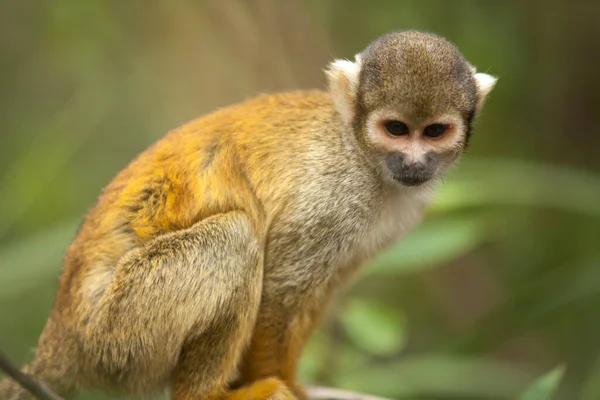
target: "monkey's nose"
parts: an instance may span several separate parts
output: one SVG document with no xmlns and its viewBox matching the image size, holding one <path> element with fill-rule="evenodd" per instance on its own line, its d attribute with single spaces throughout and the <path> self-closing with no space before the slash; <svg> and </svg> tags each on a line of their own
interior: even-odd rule
<svg viewBox="0 0 600 400">
<path fill-rule="evenodd" d="M 389 154 L 386 161 L 387 165 L 395 180 L 404 185 L 409 186 L 417 186 L 426 182 L 432 178 L 432 171 L 427 164 L 418 162 L 408 163 L 405 160 L 405 156 L 399 153 Z"/>
</svg>

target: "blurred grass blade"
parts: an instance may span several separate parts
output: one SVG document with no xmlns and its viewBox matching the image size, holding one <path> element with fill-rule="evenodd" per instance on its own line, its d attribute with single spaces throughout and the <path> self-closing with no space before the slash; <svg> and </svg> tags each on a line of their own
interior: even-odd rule
<svg viewBox="0 0 600 400">
<path fill-rule="evenodd" d="M 564 373 L 564 367 L 557 367 L 541 377 L 537 380 L 534 383 L 518 400 L 551 400 L 557 388 Z"/>
<path fill-rule="evenodd" d="M 387 274 L 410 273 L 429 268 L 433 268 L 467 253 L 477 247 L 486 240 L 485 229 L 486 221 L 482 219 L 477 219 L 462 217 L 447 217 L 433 220 L 428 220 L 411 232 L 397 244 L 387 251 L 378 256 L 367 269 L 365 273 L 378 275 Z"/>
<path fill-rule="evenodd" d="M 568 263 L 537 276 L 536 281 L 525 281 L 519 287 L 515 288 L 508 298 L 494 307 L 461 342 L 470 348 L 485 345 L 486 341 L 493 340 L 498 332 L 502 332 L 502 336 L 507 337 L 516 333 L 519 326 L 545 326 L 559 324 L 583 305 L 598 298 L 600 291 L 600 254 L 591 254 L 588 258 L 576 262 Z M 507 326 L 505 322 L 509 317 L 513 325 Z"/>
<path fill-rule="evenodd" d="M 0 249 L 0 301 L 16 295 L 25 293 L 50 279 L 58 279 L 61 268 L 63 255 L 66 250 L 76 231 L 78 222 L 71 221 L 39 233 L 33 236 L 15 243 L 9 243 Z"/>
<path fill-rule="evenodd" d="M 583 390 L 583 394 L 582 399 L 588 400 L 596 399 L 600 399 L 600 357 L 597 357 L 591 372 L 587 378 Z"/>
<path fill-rule="evenodd" d="M 411 357 L 399 362 L 374 365 L 347 373 L 337 379 L 336 385 L 344 389 L 367 392 L 375 395 L 396 398 L 434 398 L 438 397 L 496 399 L 515 399 L 528 388 L 535 379 L 536 373 L 522 366 L 478 358 L 456 357 L 446 357 L 441 356 L 432 356 Z"/>
<path fill-rule="evenodd" d="M 98 78 L 96 82 L 79 88 L 70 101 L 65 105 L 64 110 L 49 118 L 40 126 L 32 126 L 31 129 L 40 130 L 39 136 L 19 158 L 5 171 L 0 176 L 0 238 L 6 235 L 12 225 L 18 221 L 35 202 L 46 187 L 64 171 L 77 151 L 100 124 L 109 111 L 110 101 L 99 94 L 104 82 Z"/>
<path fill-rule="evenodd" d="M 495 160 L 470 158 L 463 161 L 452 178 L 442 186 L 432 208 L 433 211 L 446 212 L 469 207 L 496 205 L 509 205 L 543 207 L 550 207 L 600 218 L 600 178 L 588 172 L 567 167 L 505 159 Z"/>
</svg>

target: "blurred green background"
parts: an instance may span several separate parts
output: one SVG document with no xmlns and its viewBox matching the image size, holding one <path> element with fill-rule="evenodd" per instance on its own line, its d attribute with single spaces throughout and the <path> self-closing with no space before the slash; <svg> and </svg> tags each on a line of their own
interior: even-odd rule
<svg viewBox="0 0 600 400">
<path fill-rule="evenodd" d="M 305 383 L 333 386 L 401 399 L 600 399 L 600 136 L 598 115 L 600 110 L 600 8 L 595 1 L 355 1 L 343 0 L 199 1 L 3 0 L 0 7 L 0 348 L 18 363 L 27 362 L 51 308 L 61 266 L 61 258 L 80 221 L 104 185 L 137 154 L 170 129 L 211 110 L 262 92 L 324 86 L 323 67 L 335 57 L 350 58 L 376 37 L 391 30 L 413 28 L 437 32 L 452 40 L 478 69 L 501 77 L 477 124 L 468 155 L 449 176 L 425 222 L 402 242 L 378 258 L 345 296 L 339 299 L 308 347 L 302 365 L 302 378 Z M 80 399 L 102 399 L 99 395 L 83 394 Z"/>
</svg>

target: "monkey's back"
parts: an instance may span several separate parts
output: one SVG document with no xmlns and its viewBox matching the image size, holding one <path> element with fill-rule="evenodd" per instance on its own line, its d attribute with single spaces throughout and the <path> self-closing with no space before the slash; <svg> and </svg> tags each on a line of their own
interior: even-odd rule
<svg viewBox="0 0 600 400">
<path fill-rule="evenodd" d="M 201 117 L 172 131 L 137 157 L 109 183 L 87 215 L 66 255 L 56 306 L 61 309 L 68 308 L 75 299 L 80 305 L 101 294 L 120 258 L 129 251 L 144 244 L 159 235 L 187 228 L 209 216 L 234 210 L 244 210 L 254 219 L 257 229 L 265 229 L 265 222 L 279 211 L 273 208 L 282 203 L 281 197 L 296 197 L 298 176 L 312 162 L 310 152 L 315 150 L 315 144 L 328 148 L 328 142 L 335 146 L 336 137 L 322 139 L 333 132 L 314 129 L 307 125 L 321 126 L 331 118 L 332 106 L 328 93 L 311 91 L 260 96 Z M 73 299 L 74 293 L 87 297 Z"/>
</svg>

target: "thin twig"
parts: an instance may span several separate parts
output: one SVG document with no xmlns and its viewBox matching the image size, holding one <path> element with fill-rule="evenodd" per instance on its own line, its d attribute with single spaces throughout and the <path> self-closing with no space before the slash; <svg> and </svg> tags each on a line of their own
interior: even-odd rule
<svg viewBox="0 0 600 400">
<path fill-rule="evenodd" d="M 0 369 L 4 371 L 7 375 L 13 379 L 32 394 L 39 400 L 64 400 L 55 394 L 44 385 L 34 379 L 30 376 L 20 371 L 19 368 L 9 361 L 7 357 L 0 353 Z"/>
<path fill-rule="evenodd" d="M 37 381 L 29 375 L 22 372 L 13 363 L 9 361 L 7 357 L 0 353 L 0 369 L 40 400 L 64 400 L 50 390 L 43 384 Z M 307 387 L 310 400 L 390 400 L 366 394 L 325 387 Z"/>
<path fill-rule="evenodd" d="M 308 387 L 307 390 L 310 399 L 313 400 L 390 400 L 385 398 L 384 398 L 366 394 L 337 389 L 326 387 Z"/>
</svg>

